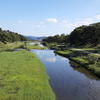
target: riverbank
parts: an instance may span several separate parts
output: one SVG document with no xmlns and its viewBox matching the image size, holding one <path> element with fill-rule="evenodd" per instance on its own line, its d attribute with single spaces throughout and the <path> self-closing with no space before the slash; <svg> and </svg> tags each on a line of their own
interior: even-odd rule
<svg viewBox="0 0 100 100">
<path fill-rule="evenodd" d="M 4 45 L 0 45 L 0 52 L 7 50 L 9 50 L 19 48 L 25 43 L 23 42 L 18 41 L 20 42 L 9 43 Z"/>
<path fill-rule="evenodd" d="M 69 48 L 66 50 L 61 51 L 63 50 L 56 50 L 55 53 L 56 53 L 63 56 L 68 58 L 73 61 L 84 67 L 93 73 L 100 78 L 100 57 L 96 55 L 87 53 L 82 51 L 74 50 L 73 50 Z"/>
<path fill-rule="evenodd" d="M 55 100 L 55 95 L 52 90 L 49 84 L 49 78 L 46 73 L 46 69 L 44 67 L 42 63 L 37 57 L 35 54 L 28 51 L 21 50 L 17 52 L 4 52 L 0 53 L 0 77 L 0 99 L 3 100 L 36 100 Z"/>
<path fill-rule="evenodd" d="M 36 44 L 28 45 L 23 45 L 22 48 L 28 50 L 34 49 L 43 50 L 47 48 L 45 47 L 40 47 L 38 43 L 34 43 Z"/>
</svg>

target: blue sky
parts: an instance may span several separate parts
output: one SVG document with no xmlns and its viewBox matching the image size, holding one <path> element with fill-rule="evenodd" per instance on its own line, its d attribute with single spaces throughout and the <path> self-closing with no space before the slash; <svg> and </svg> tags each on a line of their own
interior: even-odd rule
<svg viewBox="0 0 100 100">
<path fill-rule="evenodd" d="M 59 34 L 59 35 L 63 33 L 68 34 L 70 34 L 72 30 L 79 26 L 84 25 L 88 25 L 92 23 L 100 22 L 100 0 L 0 0 L 0 27 L 4 30 L 8 30 L 19 33 L 19 34 L 37 36 L 53 36 L 57 34 Z"/>
</svg>

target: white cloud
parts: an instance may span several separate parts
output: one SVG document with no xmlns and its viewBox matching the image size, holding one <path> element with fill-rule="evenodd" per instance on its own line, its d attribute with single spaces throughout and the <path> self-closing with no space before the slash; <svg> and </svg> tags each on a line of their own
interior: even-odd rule
<svg viewBox="0 0 100 100">
<path fill-rule="evenodd" d="M 61 22 L 65 23 L 68 23 L 69 20 L 64 20 Z"/>
<path fill-rule="evenodd" d="M 40 27 L 40 25 L 35 25 L 35 27 Z"/>
<path fill-rule="evenodd" d="M 47 58 L 46 61 L 51 62 L 55 62 L 56 61 L 56 57 L 52 57 L 54 58 Z"/>
<path fill-rule="evenodd" d="M 15 24 L 12 25 L 15 26 Z"/>
<path fill-rule="evenodd" d="M 44 25 L 43 27 L 45 27 Z"/>
<path fill-rule="evenodd" d="M 41 22 L 41 24 L 44 24 L 44 22 Z"/>
<path fill-rule="evenodd" d="M 46 21 L 54 23 L 57 23 L 57 19 L 53 18 L 48 18 L 50 19 L 46 19 Z"/>
<path fill-rule="evenodd" d="M 33 23 L 35 22 L 23 21 L 17 21 L 20 23 Z"/>
<path fill-rule="evenodd" d="M 90 18 L 88 18 L 84 20 L 88 21 L 92 21 L 94 19 Z"/>
<path fill-rule="evenodd" d="M 68 28 L 73 27 L 77 27 L 83 25 L 88 25 L 92 23 L 93 21 L 93 19 L 92 18 L 89 18 L 85 19 L 83 21 L 79 21 L 72 23 L 68 23 L 60 25 L 62 27 L 67 27 Z"/>
<path fill-rule="evenodd" d="M 100 20 L 100 15 L 97 15 L 96 18 L 98 20 Z"/>
</svg>

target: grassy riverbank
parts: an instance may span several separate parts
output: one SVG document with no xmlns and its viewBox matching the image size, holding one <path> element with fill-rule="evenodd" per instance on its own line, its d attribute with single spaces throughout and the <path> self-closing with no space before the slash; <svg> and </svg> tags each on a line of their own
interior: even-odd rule
<svg viewBox="0 0 100 100">
<path fill-rule="evenodd" d="M 40 47 L 39 44 L 35 43 L 37 44 L 31 45 L 25 45 L 21 47 L 24 49 L 29 50 L 33 49 L 37 49 L 42 50 L 47 48 L 45 47 Z"/>
<path fill-rule="evenodd" d="M 0 53 L 0 100 L 55 100 L 55 96 L 50 86 L 49 85 L 49 78 L 46 73 L 46 70 L 41 62 L 34 53 L 32 53 L 28 51 L 21 50 L 17 52 L 4 52 Z"/>
<path fill-rule="evenodd" d="M 3 51 L 13 49 L 21 47 L 24 43 L 25 42 L 22 42 L 18 41 L 20 42 L 9 43 L 5 44 L 1 44 L 0 47 L 0 52 Z"/>
<path fill-rule="evenodd" d="M 70 49 L 66 49 L 68 50 L 65 50 L 61 51 L 63 50 L 59 51 L 61 50 L 56 50 L 55 53 L 56 53 L 63 56 L 68 58 L 73 61 L 84 67 L 92 72 L 100 78 L 100 56 L 99 56 L 92 54 L 91 54 L 81 51 L 74 50 Z"/>
</svg>

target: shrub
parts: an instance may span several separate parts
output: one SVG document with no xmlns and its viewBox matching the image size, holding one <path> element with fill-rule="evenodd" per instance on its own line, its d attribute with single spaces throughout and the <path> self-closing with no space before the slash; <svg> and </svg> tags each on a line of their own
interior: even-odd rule
<svg viewBox="0 0 100 100">
<path fill-rule="evenodd" d="M 91 64 L 96 64 L 97 62 L 98 57 L 93 55 L 87 55 L 89 56 L 85 56 L 82 58 L 86 60 Z"/>
</svg>

